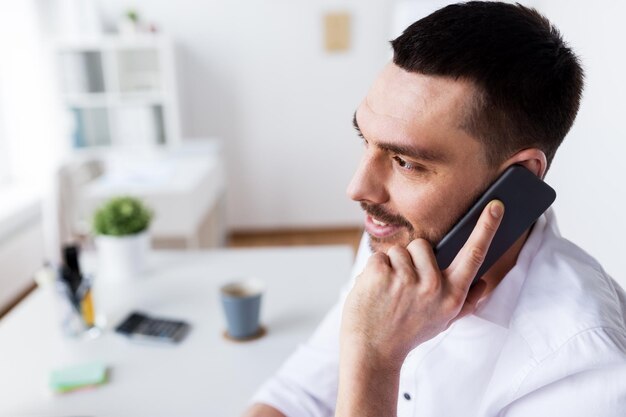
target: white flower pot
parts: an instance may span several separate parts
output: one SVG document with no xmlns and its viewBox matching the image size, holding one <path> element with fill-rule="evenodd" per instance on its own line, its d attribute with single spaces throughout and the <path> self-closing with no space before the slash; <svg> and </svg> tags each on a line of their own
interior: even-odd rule
<svg viewBox="0 0 626 417">
<path fill-rule="evenodd" d="M 149 235 L 147 230 L 138 234 L 125 236 L 112 236 L 100 235 L 96 237 L 95 242 L 98 255 L 98 273 L 105 281 L 112 282 L 126 281 L 140 276 L 144 269 L 146 256 L 149 249 Z"/>
</svg>

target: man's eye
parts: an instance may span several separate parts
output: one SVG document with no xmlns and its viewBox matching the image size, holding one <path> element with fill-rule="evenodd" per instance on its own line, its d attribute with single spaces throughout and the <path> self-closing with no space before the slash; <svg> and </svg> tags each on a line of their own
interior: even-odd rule
<svg viewBox="0 0 626 417">
<path fill-rule="evenodd" d="M 394 161 L 402 168 L 406 170 L 415 171 L 420 171 L 421 169 L 420 165 L 413 164 L 403 159 L 399 156 L 395 155 L 397 156 L 393 156 Z"/>
</svg>

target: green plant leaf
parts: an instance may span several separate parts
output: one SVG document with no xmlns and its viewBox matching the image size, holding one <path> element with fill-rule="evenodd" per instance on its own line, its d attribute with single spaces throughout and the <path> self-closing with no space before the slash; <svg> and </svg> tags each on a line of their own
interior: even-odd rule
<svg viewBox="0 0 626 417">
<path fill-rule="evenodd" d="M 134 197 L 128 196 L 122 196 L 113 198 L 107 202 L 95 212 L 92 224 L 94 232 L 99 235 L 118 236 L 123 236 L 136 234 L 146 230 L 149 226 L 153 216 L 152 211 L 140 200 Z"/>
</svg>

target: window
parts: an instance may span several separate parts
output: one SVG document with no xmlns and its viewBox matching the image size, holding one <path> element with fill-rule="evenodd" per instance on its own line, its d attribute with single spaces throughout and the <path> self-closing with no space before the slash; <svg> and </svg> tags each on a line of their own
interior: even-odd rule
<svg viewBox="0 0 626 417">
<path fill-rule="evenodd" d="M 42 3 L 30 0 L 17 2 L 0 2 L 0 181 L 8 182 L 16 187 L 27 186 L 41 186 L 47 181 L 56 163 L 65 149 L 60 146 L 60 138 L 64 131 L 64 120 L 55 94 L 54 69 L 49 48 L 49 40 L 41 29 L 37 14 L 36 3 Z"/>
</svg>

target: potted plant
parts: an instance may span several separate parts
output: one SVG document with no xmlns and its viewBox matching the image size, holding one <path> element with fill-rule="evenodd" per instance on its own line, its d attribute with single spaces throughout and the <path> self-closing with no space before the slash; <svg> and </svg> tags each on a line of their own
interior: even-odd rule
<svg viewBox="0 0 626 417">
<path fill-rule="evenodd" d="M 128 9 L 123 15 L 119 23 L 118 30 L 120 34 L 125 35 L 133 35 L 139 33 L 140 25 L 140 19 L 139 15 L 137 11 L 132 9 Z"/>
<path fill-rule="evenodd" d="M 145 259 L 149 246 L 149 240 L 148 229 L 153 216 L 152 211 L 138 199 L 130 196 L 112 198 L 96 211 L 93 218 L 93 229 L 96 235 L 95 241 L 99 259 L 100 274 L 107 276 L 107 279 L 118 280 L 128 279 L 137 275 L 143 270 Z"/>
</svg>

